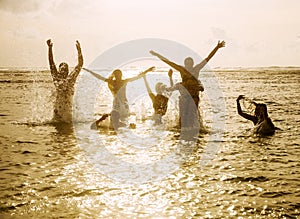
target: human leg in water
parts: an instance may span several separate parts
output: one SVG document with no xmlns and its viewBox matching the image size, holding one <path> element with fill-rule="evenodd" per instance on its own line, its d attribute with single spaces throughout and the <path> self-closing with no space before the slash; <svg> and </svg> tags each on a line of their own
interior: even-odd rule
<svg viewBox="0 0 300 219">
<path fill-rule="evenodd" d="M 120 115 L 118 111 L 114 110 L 111 113 L 111 125 L 116 131 L 119 127 L 123 127 L 127 125 L 126 124 L 120 121 Z"/>
</svg>

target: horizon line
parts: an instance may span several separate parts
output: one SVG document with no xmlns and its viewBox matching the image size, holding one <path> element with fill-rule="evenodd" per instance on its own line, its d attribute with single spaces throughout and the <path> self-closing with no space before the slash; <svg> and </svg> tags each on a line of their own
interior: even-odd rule
<svg viewBox="0 0 300 219">
<path fill-rule="evenodd" d="M 218 69 L 243 68 L 300 68 L 300 64 L 299 66 L 293 65 L 274 65 L 270 65 L 268 66 L 224 66 L 226 67 L 222 66 L 212 67 L 209 69 Z M 50 70 L 49 66 L 42 66 L 36 67 L 38 66 L 33 67 L 25 66 L 0 66 L 0 70 L 7 69 L 15 68 L 16 69 L 30 69 L 28 68 L 35 69 L 41 69 Z M 203 70 L 210 70 L 208 69 L 204 67 Z M 107 68 L 111 68 L 109 67 L 103 67 L 103 69 Z M 136 66 L 127 66 L 130 67 L 138 67 Z M 163 67 L 165 66 L 161 66 L 159 67 Z M 168 67 L 166 66 L 166 68 L 170 68 Z M 75 67 L 70 67 L 73 68 Z"/>
</svg>

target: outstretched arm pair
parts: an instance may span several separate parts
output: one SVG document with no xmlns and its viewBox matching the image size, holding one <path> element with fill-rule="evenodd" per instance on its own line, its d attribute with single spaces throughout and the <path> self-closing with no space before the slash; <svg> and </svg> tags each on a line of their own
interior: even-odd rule
<svg viewBox="0 0 300 219">
<path fill-rule="evenodd" d="M 57 70 L 54 60 L 53 55 L 53 51 L 52 46 L 53 48 L 53 44 L 50 39 L 47 40 L 48 50 L 48 56 L 51 73 L 53 80 L 57 80 L 59 77 L 59 73 Z M 78 63 L 74 70 L 73 71 L 69 76 L 70 79 L 74 81 L 75 81 L 83 65 L 83 58 L 81 50 L 80 44 L 77 40 L 76 42 L 76 46 L 78 53 Z"/>
<path fill-rule="evenodd" d="M 194 72 L 199 72 L 207 63 L 215 54 L 218 50 L 220 48 L 225 47 L 225 42 L 223 41 L 218 41 L 218 43 L 217 45 L 205 59 L 194 67 Z M 181 73 L 186 73 L 186 69 L 184 67 L 177 64 L 173 62 L 172 62 L 163 56 L 151 50 L 150 53 L 155 56 Z"/>
<path fill-rule="evenodd" d="M 126 82 L 131 82 L 138 79 L 142 77 L 148 73 L 149 71 L 153 71 L 155 68 L 156 67 L 152 67 L 148 69 L 143 72 L 142 72 L 138 75 L 134 77 L 126 79 L 125 82 L 128 83 Z M 91 74 L 98 79 L 106 82 L 110 79 L 108 78 L 106 78 L 88 69 L 84 68 L 83 69 Z"/>
</svg>

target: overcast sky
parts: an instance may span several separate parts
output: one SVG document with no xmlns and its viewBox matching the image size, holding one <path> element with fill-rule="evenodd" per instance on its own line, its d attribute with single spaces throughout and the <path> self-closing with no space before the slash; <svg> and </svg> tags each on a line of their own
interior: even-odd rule
<svg viewBox="0 0 300 219">
<path fill-rule="evenodd" d="M 1 27 L 0 40 L 1 44 L 0 67 L 48 67 L 46 39 L 51 38 L 54 44 L 54 53 L 56 62 L 66 61 L 73 67 L 76 63 L 76 54 L 75 40 L 79 40 L 82 46 L 86 67 L 90 64 L 96 57 L 106 50 L 118 44 L 131 40 L 143 38 L 161 38 L 176 41 L 187 46 L 204 58 L 216 44 L 218 40 L 226 40 L 226 47 L 220 50 L 209 64 L 213 67 L 280 66 L 300 66 L 300 0 L 168 0 L 86 0 L 82 1 L 76 0 L 59 0 L 51 1 L 29 0 L 0 0 L 0 23 Z"/>
</svg>

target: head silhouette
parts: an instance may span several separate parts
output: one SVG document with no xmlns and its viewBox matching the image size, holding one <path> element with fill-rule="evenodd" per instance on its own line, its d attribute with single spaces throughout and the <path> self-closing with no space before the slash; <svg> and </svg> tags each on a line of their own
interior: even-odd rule
<svg viewBox="0 0 300 219">
<path fill-rule="evenodd" d="M 156 93 L 158 94 L 162 94 L 166 89 L 166 85 L 160 82 L 158 82 L 155 87 Z"/>
<path fill-rule="evenodd" d="M 69 71 L 68 64 L 64 62 L 62 62 L 61 64 L 60 62 L 59 68 L 59 72 L 61 77 L 63 78 L 67 78 L 67 77 L 69 73 Z"/>
<path fill-rule="evenodd" d="M 268 117 L 267 108 L 266 104 L 256 104 L 255 113 L 256 116 L 260 118 L 266 118 Z"/>
<path fill-rule="evenodd" d="M 113 71 L 113 74 L 116 80 L 121 80 L 122 78 L 122 74 L 121 70 L 117 69 Z"/>
<path fill-rule="evenodd" d="M 193 68 L 194 64 L 194 62 L 192 58 L 191 57 L 187 57 L 184 61 L 184 64 L 186 69 L 190 69 Z"/>
</svg>

